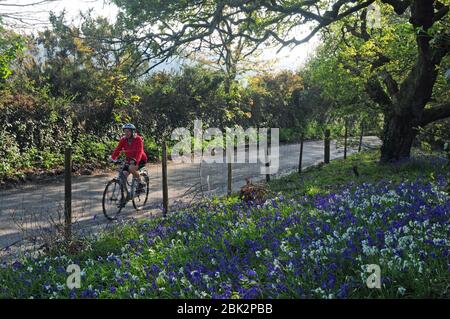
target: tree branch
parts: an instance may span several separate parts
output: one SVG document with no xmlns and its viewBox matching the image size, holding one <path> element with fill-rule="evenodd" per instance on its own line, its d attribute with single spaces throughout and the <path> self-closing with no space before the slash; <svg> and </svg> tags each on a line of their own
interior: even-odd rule
<svg viewBox="0 0 450 319">
<path fill-rule="evenodd" d="M 371 71 L 373 71 L 378 68 L 382 66 L 391 61 L 391 59 L 383 54 L 379 53 L 378 54 L 378 58 L 373 62 L 371 67 Z"/>
<path fill-rule="evenodd" d="M 410 5 L 410 1 L 408 0 L 402 0 L 404 1 L 398 0 L 382 0 L 382 2 L 390 5 L 393 7 L 395 12 L 399 15 L 403 14 Z"/>
<path fill-rule="evenodd" d="M 434 15 L 433 19 L 433 23 L 434 23 L 440 20 L 444 17 L 446 16 L 446 15 L 449 11 L 449 6 L 447 5 L 445 5 L 439 1 L 436 1 L 435 7 L 437 10 L 437 11 Z"/>
<path fill-rule="evenodd" d="M 385 70 L 384 69 L 381 73 L 381 75 L 386 86 L 389 94 L 392 97 L 394 97 L 399 91 L 398 85 L 396 81 L 395 81 L 390 73 Z"/>
<path fill-rule="evenodd" d="M 372 76 L 367 82 L 365 85 L 365 89 L 370 98 L 376 103 L 379 104 L 382 109 L 385 110 L 392 104 L 392 102 L 390 98 L 386 92 L 384 90 L 377 77 L 376 76 Z"/>
<path fill-rule="evenodd" d="M 0 5 L 0 6 L 7 7 L 26 7 L 38 5 L 47 3 L 51 2 L 60 1 L 58 0 L 39 0 L 41 1 L 37 1 L 25 4 L 9 3 L 1 3 L 3 1 L 0 1 Z"/>
<path fill-rule="evenodd" d="M 428 124 L 438 120 L 443 119 L 450 117 L 450 102 L 447 102 L 431 108 L 423 110 L 422 119 L 420 123 L 420 126 L 424 126 Z"/>
</svg>

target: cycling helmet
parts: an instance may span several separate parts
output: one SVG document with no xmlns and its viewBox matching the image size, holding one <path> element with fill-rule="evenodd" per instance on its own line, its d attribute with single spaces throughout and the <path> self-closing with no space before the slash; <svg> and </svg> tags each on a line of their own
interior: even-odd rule
<svg viewBox="0 0 450 319">
<path fill-rule="evenodd" d="M 128 124 L 124 124 L 122 127 L 123 131 L 125 129 L 131 129 L 133 133 L 136 131 L 136 127 L 132 124 L 130 123 L 126 123 Z"/>
</svg>

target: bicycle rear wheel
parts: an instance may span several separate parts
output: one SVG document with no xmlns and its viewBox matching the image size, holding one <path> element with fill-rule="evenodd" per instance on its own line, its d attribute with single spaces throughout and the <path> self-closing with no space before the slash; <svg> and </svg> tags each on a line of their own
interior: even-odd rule
<svg viewBox="0 0 450 319">
<path fill-rule="evenodd" d="M 125 198 L 122 186 L 118 180 L 114 179 L 109 181 L 105 188 L 103 195 L 102 205 L 104 214 L 107 219 L 112 220 L 116 220 L 118 215 L 122 209 L 125 205 Z"/>
<path fill-rule="evenodd" d="M 141 210 L 146 204 L 148 199 L 149 191 L 149 178 L 147 174 L 145 173 L 141 173 L 141 177 L 143 182 L 145 185 L 143 189 L 139 194 L 135 193 L 136 194 L 134 197 L 132 201 L 133 205 L 136 210 Z"/>
</svg>

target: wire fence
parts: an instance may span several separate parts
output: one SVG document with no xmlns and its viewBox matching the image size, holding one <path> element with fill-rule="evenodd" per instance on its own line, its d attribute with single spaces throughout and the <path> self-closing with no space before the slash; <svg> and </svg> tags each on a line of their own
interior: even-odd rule
<svg viewBox="0 0 450 319">
<path fill-rule="evenodd" d="M 0 257 L 21 252 L 32 247 L 36 251 L 44 249 L 54 241 L 62 238 L 65 230 L 65 192 L 64 176 L 43 178 L 11 189 L 0 190 Z M 228 165 L 224 163 L 175 163 L 169 161 L 167 169 L 168 200 L 169 212 L 197 200 L 227 194 L 227 183 Z M 106 185 L 117 173 L 113 171 L 105 171 L 93 175 L 73 176 L 71 182 L 71 215 L 73 232 L 80 235 L 91 234 L 110 227 L 114 227 L 117 223 L 109 221 L 103 216 L 102 203 L 103 192 Z M 147 164 L 150 181 L 148 201 L 143 210 L 136 212 L 130 202 L 120 213 L 120 221 L 161 215 L 164 211 L 162 186 L 163 182 L 162 163 Z M 250 179 L 255 182 L 263 180 L 267 177 L 261 174 L 260 169 L 263 163 L 248 163 L 248 154 L 246 154 L 247 162 L 232 164 L 232 191 L 236 192 L 246 184 L 246 180 Z M 287 144 L 279 146 L 279 170 L 273 177 L 281 176 L 297 170 L 299 163 L 300 144 Z M 320 163 L 324 160 L 324 141 L 304 141 L 303 168 Z M 342 142 L 331 141 L 330 158 L 343 157 L 344 150 Z M 364 137 L 364 146 L 379 146 L 379 140 L 374 137 Z M 356 142 L 350 144 L 349 154 L 357 151 Z"/>
</svg>

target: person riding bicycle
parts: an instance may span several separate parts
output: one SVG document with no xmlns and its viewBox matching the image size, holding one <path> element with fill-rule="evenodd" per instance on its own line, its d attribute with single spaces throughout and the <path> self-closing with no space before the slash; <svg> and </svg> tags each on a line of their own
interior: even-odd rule
<svg viewBox="0 0 450 319">
<path fill-rule="evenodd" d="M 110 157 L 111 160 L 115 161 L 119 156 L 122 151 L 125 153 L 126 159 L 126 163 L 123 170 L 126 178 L 130 172 L 136 178 L 138 182 L 137 193 L 142 192 L 145 186 L 142 182 L 140 177 L 139 170 L 144 167 L 147 162 L 148 158 L 144 151 L 144 147 L 143 140 L 141 136 L 137 134 L 135 125 L 128 123 L 123 125 L 122 130 L 123 128 L 124 136 L 120 140 L 117 146 Z"/>
</svg>

